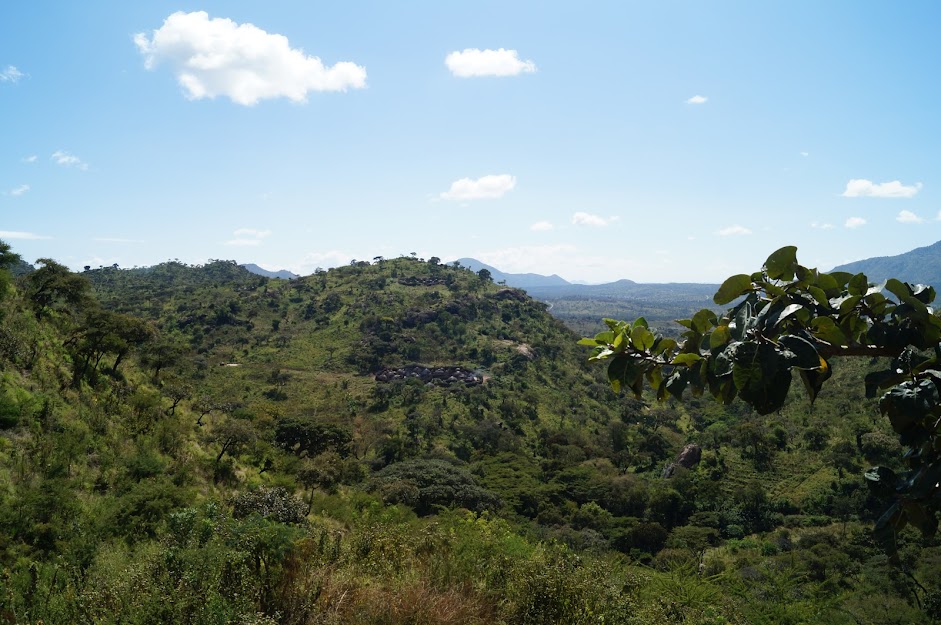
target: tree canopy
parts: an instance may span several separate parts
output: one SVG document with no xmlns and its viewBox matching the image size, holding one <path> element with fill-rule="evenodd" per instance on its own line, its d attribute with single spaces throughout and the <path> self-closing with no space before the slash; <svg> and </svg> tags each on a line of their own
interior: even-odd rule
<svg viewBox="0 0 941 625">
<path fill-rule="evenodd" d="M 644 318 L 629 322 L 605 319 L 609 329 L 579 343 L 593 348 L 589 361 L 607 361 L 609 382 L 616 391 L 627 386 L 640 398 L 646 380 L 662 401 L 668 394 L 679 399 L 688 387 L 694 396 L 708 392 L 726 405 L 738 396 L 762 415 L 781 409 L 788 395 L 794 371 L 798 374 L 812 403 L 832 375 L 831 360 L 840 356 L 887 357 L 885 370 L 869 373 L 864 381 L 868 398 L 882 393 L 879 405 L 905 448 L 906 471 L 899 474 L 886 467 L 874 467 L 864 475 L 874 492 L 892 501 L 875 524 L 876 535 L 892 553 L 896 532 L 911 523 L 929 537 L 937 531 L 941 475 L 941 320 L 930 306 L 937 294 L 931 286 L 908 284 L 893 278 L 874 286 L 863 273 L 823 272 L 798 264 L 795 246 L 786 246 L 771 254 L 759 272 L 735 275 L 724 281 L 713 298 L 717 305 L 735 304 L 722 315 L 703 308 L 691 318 L 678 321 L 686 329 L 678 341 L 652 332 Z"/>
</svg>

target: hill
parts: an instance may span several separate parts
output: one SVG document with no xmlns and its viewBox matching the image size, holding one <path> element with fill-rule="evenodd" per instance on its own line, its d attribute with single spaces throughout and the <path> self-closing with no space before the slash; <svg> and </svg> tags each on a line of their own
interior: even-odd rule
<svg viewBox="0 0 941 625">
<path fill-rule="evenodd" d="M 470 271 L 404 258 L 351 265 L 288 281 L 267 279 L 226 260 L 195 267 L 173 262 L 144 269 L 101 268 L 77 274 L 47 262 L 0 293 L 0 612 L 8 622 L 373 623 L 757 623 L 866 622 L 875 605 L 888 605 L 901 622 L 927 622 L 908 589 L 884 581 L 898 578 L 868 536 L 874 504 L 857 474 L 867 462 L 896 455 L 898 444 L 859 382 L 867 363 L 834 366 L 834 393 L 820 397 L 812 413 L 799 396 L 768 417 L 698 398 L 660 403 L 614 395 L 601 371 L 586 368 L 575 336 L 526 293 L 487 282 Z M 904 538 L 909 569 L 931 593 L 938 575 L 938 547 Z M 699 446 L 701 457 L 666 472 L 690 442 Z"/>
<path fill-rule="evenodd" d="M 929 246 L 918 248 L 896 256 L 870 258 L 849 263 L 837 267 L 832 270 L 853 273 L 864 273 L 874 282 L 882 282 L 889 278 L 896 278 L 914 284 L 925 284 L 932 285 L 937 289 L 941 288 L 941 240 Z"/>
<path fill-rule="evenodd" d="M 300 277 L 298 275 L 286 270 L 272 271 L 266 270 L 256 264 L 249 263 L 240 265 L 253 274 L 271 278 L 288 280 Z"/>
<path fill-rule="evenodd" d="M 455 261 L 461 266 L 475 272 L 485 269 L 489 271 L 494 282 L 502 283 L 515 288 L 527 289 L 539 286 L 556 286 L 569 284 L 567 281 L 557 275 L 546 276 L 532 273 L 513 274 L 504 272 L 494 267 L 472 258 L 462 258 Z"/>
</svg>

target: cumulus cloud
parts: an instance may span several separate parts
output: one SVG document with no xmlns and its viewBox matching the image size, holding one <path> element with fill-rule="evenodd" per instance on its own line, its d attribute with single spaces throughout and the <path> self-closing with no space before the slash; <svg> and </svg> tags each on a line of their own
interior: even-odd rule
<svg viewBox="0 0 941 625">
<path fill-rule="evenodd" d="M 610 217 L 606 218 L 601 216 L 592 214 L 585 212 L 576 212 L 571 219 L 573 225 L 584 226 L 603 227 L 609 225 L 618 219 L 617 217 Z"/>
<path fill-rule="evenodd" d="M 818 229 L 826 230 L 833 229 L 835 225 L 828 223 L 811 222 L 811 228 Z"/>
<path fill-rule="evenodd" d="M 261 100 L 284 97 L 296 102 L 305 102 L 309 92 L 342 91 L 352 88 L 363 88 L 366 84 L 366 69 L 352 62 L 342 61 L 328 67 L 317 56 L 308 56 L 302 49 L 292 48 L 285 36 L 268 32 L 249 23 L 239 24 L 227 18 L 210 18 L 205 11 L 187 13 L 177 12 L 169 16 L 161 27 L 153 31 L 151 38 L 142 32 L 134 36 L 134 42 L 145 60 L 145 68 L 152 69 L 164 61 L 171 66 L 188 99 L 194 100 L 224 96 L 241 105 L 252 106 Z"/>
<path fill-rule="evenodd" d="M 441 199 L 456 200 L 498 199 L 515 187 L 516 183 L 516 177 L 508 174 L 488 175 L 477 179 L 463 178 L 453 182 L 449 190 L 438 195 Z"/>
<path fill-rule="evenodd" d="M 708 101 L 708 97 L 700 95 L 696 95 L 686 100 L 686 104 L 703 104 Z"/>
<path fill-rule="evenodd" d="M 53 153 L 50 158 L 57 164 L 66 167 L 74 167 L 83 171 L 88 169 L 88 164 L 81 160 L 80 158 L 65 151 L 60 150 Z"/>
<path fill-rule="evenodd" d="M 235 246 L 259 246 L 264 238 L 268 237 L 273 233 L 269 230 L 262 230 L 250 228 L 239 228 L 233 232 L 234 239 L 225 242 L 226 245 Z"/>
<path fill-rule="evenodd" d="M 907 210 L 902 210 L 895 219 L 901 223 L 912 224 L 923 223 L 924 219 L 912 212 Z"/>
<path fill-rule="evenodd" d="M 751 230 L 745 227 L 738 225 L 732 225 L 716 231 L 716 234 L 720 236 L 727 236 L 746 235 L 753 234 Z"/>
<path fill-rule="evenodd" d="M 30 190 L 30 185 L 24 184 L 10 190 L 9 195 L 16 197 L 23 195 Z"/>
<path fill-rule="evenodd" d="M 844 225 L 846 228 L 853 229 L 860 227 L 866 224 L 867 220 L 863 218 L 859 217 L 851 217 L 846 220 Z"/>
<path fill-rule="evenodd" d="M 852 179 L 847 183 L 845 191 L 841 194 L 845 197 L 868 197 L 891 198 L 910 198 L 917 194 L 923 185 L 920 182 L 913 185 L 904 185 L 898 180 L 889 182 L 877 183 L 864 179 Z"/>
<path fill-rule="evenodd" d="M 554 229 L 554 225 L 550 222 L 546 221 L 541 221 L 534 223 L 530 226 L 530 230 L 537 231 L 549 231 Z"/>
<path fill-rule="evenodd" d="M 40 235 L 34 233 L 21 231 L 0 231 L 0 239 L 9 240 L 38 240 L 51 239 L 52 237 Z"/>
<path fill-rule="evenodd" d="M 14 66 L 10 65 L 0 71 L 0 82 L 7 82 L 16 83 L 25 75 Z"/>
<path fill-rule="evenodd" d="M 509 50 L 502 48 L 497 50 L 470 48 L 461 51 L 453 51 L 446 56 L 445 63 L 454 76 L 462 77 L 499 76 L 513 76 L 523 73 L 532 73 L 536 71 L 536 64 L 531 60 L 520 60 L 517 50 Z"/>
</svg>

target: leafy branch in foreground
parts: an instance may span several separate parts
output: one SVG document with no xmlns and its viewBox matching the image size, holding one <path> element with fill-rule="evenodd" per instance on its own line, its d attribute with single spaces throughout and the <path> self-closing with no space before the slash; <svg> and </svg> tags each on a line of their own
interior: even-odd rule
<svg viewBox="0 0 941 625">
<path fill-rule="evenodd" d="M 879 495 L 894 499 L 875 524 L 876 535 L 893 554 L 895 533 L 910 523 L 929 537 L 937 531 L 937 513 L 941 507 L 941 322 L 930 306 L 936 295 L 934 288 L 891 279 L 874 287 L 864 274 L 826 273 L 797 264 L 796 247 L 786 246 L 771 254 L 760 272 L 732 276 L 722 284 L 713 299 L 717 305 L 735 304 L 721 316 L 706 308 L 679 323 L 686 328 L 679 341 L 654 334 L 643 317 L 631 323 L 605 318 L 608 330 L 578 343 L 594 348 L 589 361 L 608 361 L 608 378 L 615 391 L 627 386 L 639 397 L 646 381 L 662 401 L 668 394 L 680 399 L 687 388 L 697 397 L 706 391 L 727 405 L 737 396 L 763 415 L 779 409 L 785 402 L 795 370 L 813 402 L 831 375 L 830 358 L 841 356 L 890 357 L 888 368 L 865 376 L 866 397 L 883 393 L 878 405 L 907 449 L 904 458 L 907 470 L 899 475 L 887 467 L 875 467 L 864 474 L 869 486 Z"/>
</svg>

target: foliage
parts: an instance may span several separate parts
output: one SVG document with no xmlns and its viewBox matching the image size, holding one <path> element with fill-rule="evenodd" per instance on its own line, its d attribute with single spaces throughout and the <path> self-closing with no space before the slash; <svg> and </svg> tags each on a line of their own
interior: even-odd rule
<svg viewBox="0 0 941 625">
<path fill-rule="evenodd" d="M 910 522 L 930 537 L 937 530 L 937 485 L 941 475 L 941 439 L 939 435 L 941 368 L 941 321 L 929 306 L 935 298 L 934 288 L 888 279 L 883 286 L 873 286 L 864 274 L 824 273 L 798 265 L 795 247 L 784 247 L 771 254 L 760 272 L 731 276 L 720 286 L 714 298 L 716 304 L 739 303 L 721 316 L 705 309 L 679 323 L 687 329 L 680 342 L 653 334 L 642 317 L 633 323 L 605 320 L 610 329 L 580 343 L 594 348 L 590 361 L 608 361 L 608 379 L 616 391 L 626 385 L 640 398 L 645 380 L 654 387 L 660 400 L 668 394 L 680 398 L 687 387 L 696 395 L 707 391 L 726 404 L 738 396 L 763 416 L 783 408 L 794 370 L 798 374 L 812 403 L 832 374 L 829 359 L 838 356 L 892 357 L 887 369 L 866 376 L 867 396 L 883 390 L 880 407 L 907 450 L 908 470 L 900 475 L 887 467 L 877 467 L 865 474 L 875 493 L 895 499 L 875 524 L 876 533 L 894 551 L 894 534 Z"/>
</svg>

